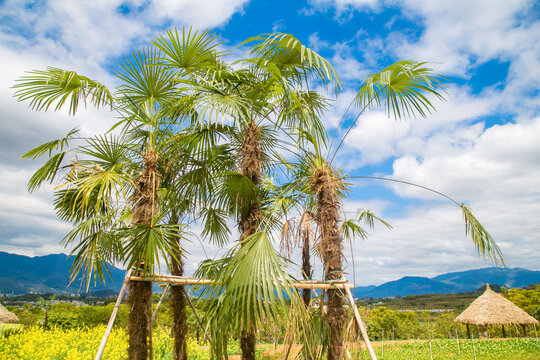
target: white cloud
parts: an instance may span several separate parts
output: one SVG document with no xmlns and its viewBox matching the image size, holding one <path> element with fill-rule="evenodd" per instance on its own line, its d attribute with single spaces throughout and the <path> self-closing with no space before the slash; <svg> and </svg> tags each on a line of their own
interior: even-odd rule
<svg viewBox="0 0 540 360">
<path fill-rule="evenodd" d="M 398 59 L 409 58 L 435 62 L 434 66 L 445 75 L 451 75 L 463 79 L 472 79 L 479 67 L 489 61 L 509 64 L 508 75 L 494 74 L 502 82 L 475 91 L 468 85 L 449 85 L 445 103 L 435 102 L 436 112 L 427 119 L 410 120 L 405 123 L 397 123 L 376 112 L 366 114 L 350 133 L 340 158 L 349 170 L 365 165 L 376 165 L 393 158 L 391 177 L 431 187 L 469 205 L 502 249 L 508 266 L 538 269 L 538 241 L 540 230 L 533 216 L 540 211 L 540 189 L 537 184 L 540 173 L 540 120 L 538 113 L 540 102 L 537 96 L 540 58 L 540 26 L 537 20 L 531 21 L 526 13 L 533 6 L 531 1 L 502 2 L 470 1 L 437 2 L 412 0 L 404 2 L 386 1 L 383 6 L 403 6 L 403 14 L 425 26 L 419 37 L 411 37 L 405 32 L 390 32 L 385 38 L 377 34 L 362 55 L 367 60 L 389 55 Z M 387 183 L 387 187 L 403 198 L 429 201 L 396 215 L 391 201 L 383 210 L 395 230 L 377 229 L 367 241 L 355 244 L 357 274 L 361 274 L 360 285 L 377 284 L 406 275 L 433 276 L 443 272 L 485 267 L 483 260 L 476 255 L 471 240 L 466 238 L 459 208 L 446 202 L 442 197 L 415 187 Z M 353 191 L 353 198 L 363 196 L 372 197 L 357 186 Z M 367 7 L 354 7 L 362 11 L 372 11 Z M 403 202 L 395 202 L 396 206 L 403 207 Z M 352 40 L 343 42 L 353 47 Z M 326 44 L 320 37 L 317 42 Z"/>
<path fill-rule="evenodd" d="M 420 18 L 426 27 L 419 39 L 409 39 L 405 36 L 388 37 L 388 46 L 398 58 L 412 58 L 433 62 L 436 69 L 444 74 L 469 78 L 475 74 L 477 68 L 488 61 L 509 62 L 509 71 L 500 97 L 502 106 L 506 111 L 533 116 L 540 106 L 538 99 L 534 94 L 540 88 L 536 80 L 540 74 L 539 65 L 540 61 L 540 23 L 531 20 L 528 13 L 532 10 L 533 1 L 454 1 L 437 3 L 423 0 L 412 0 L 404 3 L 405 8 L 416 17 Z"/>
<path fill-rule="evenodd" d="M 310 3 L 323 12 L 334 6 L 339 21 L 349 19 L 355 11 L 380 11 L 393 5 L 402 6 L 403 15 L 422 23 L 425 28 L 418 38 L 410 38 L 407 32 L 392 32 L 386 37 L 360 32 L 339 42 L 329 42 L 319 34 L 312 34 L 309 42 L 318 51 L 326 51 L 346 85 L 359 82 L 369 68 L 378 70 L 381 57 L 411 58 L 440 62 L 434 65 L 446 75 L 470 78 L 481 64 L 491 60 L 510 63 L 508 77 L 498 86 L 475 92 L 466 85 L 450 85 L 446 103 L 435 103 L 438 111 L 428 118 L 396 123 L 375 110 L 365 115 L 351 132 L 343 150 L 349 170 L 365 165 L 377 165 L 393 157 L 393 177 L 433 187 L 470 204 L 504 251 L 509 265 L 538 268 L 538 241 L 540 230 L 530 215 L 540 213 L 539 176 L 540 100 L 536 97 L 540 75 L 540 23 L 528 21 L 523 11 L 530 8 L 532 1 L 461 1 L 439 2 L 412 0 L 406 2 L 323 0 Z M 80 123 L 87 134 L 99 132 L 111 123 L 113 115 L 103 111 L 82 111 L 75 119 L 63 113 L 32 113 L 14 100 L 9 86 L 25 71 L 49 65 L 72 68 L 114 87 L 116 81 L 110 73 L 111 63 L 131 49 L 148 43 L 163 25 L 209 27 L 224 25 L 248 1 L 146 1 L 142 0 L 77 2 L 54 0 L 39 2 L 8 0 L 3 3 L 0 39 L 0 76 L 3 85 L 0 89 L 0 112 L 3 150 L 0 159 L 0 215 L 2 231 L 0 249 L 28 255 L 39 255 L 62 250 L 57 244 L 69 227 L 53 215 L 49 188 L 27 197 L 24 185 L 37 164 L 18 160 L 20 154 L 39 143 L 63 134 Z M 395 227 L 392 231 L 379 227 L 367 241 L 354 243 L 359 284 L 366 285 L 396 279 L 403 275 L 436 275 L 442 272 L 484 267 L 485 263 L 475 255 L 471 241 L 465 238 L 459 207 L 431 202 L 396 216 L 391 200 L 365 202 L 352 201 L 345 204 L 345 209 L 368 208 L 383 216 Z M 355 93 L 355 89 L 347 88 L 324 119 L 328 129 L 335 129 Z M 438 198 L 423 190 L 392 185 L 391 190 L 404 197 L 431 200 Z M 515 122 L 486 129 L 480 120 L 488 116 L 500 116 L 502 111 L 514 117 Z M 197 241 L 188 245 L 189 261 L 186 265 L 189 273 L 205 257 Z M 211 257 L 218 248 L 205 245 Z M 357 186 L 353 191 L 353 199 L 363 192 Z M 128 14 L 119 10 L 121 5 L 131 9 Z"/>
<path fill-rule="evenodd" d="M 410 126 L 408 122 L 396 122 L 388 118 L 384 112 L 373 111 L 365 114 L 351 132 L 345 141 L 349 152 L 353 149 L 359 151 L 360 157 L 354 160 L 358 167 L 367 164 L 378 163 L 396 155 L 397 149 L 396 144 L 408 134 Z"/>
<path fill-rule="evenodd" d="M 497 199 L 501 202 L 528 197 L 535 199 L 540 193 L 536 185 L 540 170 L 540 144 L 537 140 L 540 136 L 540 117 L 516 124 L 497 125 L 484 130 L 480 124 L 473 127 L 461 128 L 451 133 L 434 135 L 426 144 L 416 158 L 406 155 L 394 160 L 394 178 L 425 184 L 427 180 L 436 188 L 443 192 L 456 196 L 461 196 L 478 201 L 493 201 Z M 399 187 L 400 194 L 410 196 L 422 196 L 416 190 Z"/>
<path fill-rule="evenodd" d="M 147 20 L 151 20 L 155 15 L 159 20 L 167 19 L 174 23 L 177 22 L 184 24 L 191 25 L 201 28 L 209 28 L 224 25 L 233 14 L 238 12 L 242 12 L 244 4 L 249 0 L 224 0 L 226 1 L 206 0 L 193 1 L 189 0 L 164 0 L 160 1 L 152 1 L 150 7 L 150 15 Z"/>
<path fill-rule="evenodd" d="M 69 129 L 79 126 L 83 136 L 104 132 L 116 121 L 115 115 L 106 110 L 80 109 L 75 117 L 68 116 L 66 111 L 39 113 L 28 110 L 26 103 L 17 103 L 10 88 L 25 71 L 53 66 L 76 71 L 113 87 L 117 85 L 117 80 L 111 73 L 110 62 L 117 66 L 117 59 L 132 49 L 149 43 L 161 30 L 164 25 L 204 27 L 215 27 L 226 23 L 234 13 L 242 10 L 242 6 L 247 0 L 183 2 L 178 1 L 100 0 L 88 2 L 53 0 L 39 2 L 8 0 L 0 5 L 2 22 L 0 26 L 0 78 L 2 82 L 0 89 L 0 114 L 2 151 L 0 158 L 0 199 L 0 217 L 1 221 L 0 250 L 29 255 L 42 255 L 47 253 L 65 251 L 58 243 L 71 227 L 67 224 L 57 219 L 52 208 L 51 188 L 47 187 L 29 196 L 25 185 L 41 161 L 19 160 L 20 156 L 30 149 L 46 141 L 63 136 Z M 131 10 L 126 13 L 121 7 Z"/>
<path fill-rule="evenodd" d="M 537 184 L 540 173 L 540 145 L 537 141 L 540 137 L 540 117 L 516 124 L 510 123 L 485 129 L 477 127 L 469 132 L 466 127 L 444 136 L 435 136 L 430 144 L 422 149 L 420 158 L 404 156 L 394 161 L 393 178 L 404 180 L 429 186 L 471 206 L 476 216 L 492 235 L 502 250 L 508 266 L 538 269 L 538 240 L 540 232 L 533 214 L 540 212 L 540 189 Z M 385 217 L 395 228 L 391 231 L 381 228 L 376 229 L 367 241 L 355 244 L 356 265 L 370 270 L 362 270 L 360 284 L 364 285 L 398 279 L 402 274 L 431 276 L 444 272 L 486 267 L 481 257 L 476 256 L 471 240 L 465 237 L 463 221 L 458 207 L 425 190 L 405 185 L 388 185 L 400 196 L 444 201 L 440 205 L 436 203 L 413 206 L 402 215 Z M 388 204 L 382 211 L 390 211 L 393 204 Z M 461 146 L 464 138 L 467 145 Z M 361 194 L 362 189 L 357 189 L 357 194 Z"/>
</svg>

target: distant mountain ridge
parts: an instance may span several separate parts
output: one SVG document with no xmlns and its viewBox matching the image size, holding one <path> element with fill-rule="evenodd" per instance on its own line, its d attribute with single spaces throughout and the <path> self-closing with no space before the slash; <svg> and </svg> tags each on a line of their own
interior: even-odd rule
<svg viewBox="0 0 540 360">
<path fill-rule="evenodd" d="M 354 291 L 357 298 L 368 297 L 379 298 L 397 296 L 428 294 L 461 293 L 475 290 L 487 283 L 510 287 L 523 287 L 540 282 L 540 271 L 535 271 L 518 268 L 513 269 L 492 267 L 488 268 L 442 274 L 432 278 L 407 276 L 395 281 L 391 281 L 378 286 L 355 287 Z M 84 293 L 85 289 L 79 278 L 68 288 L 71 265 L 74 258 L 63 254 L 56 254 L 32 257 L 0 252 L 0 294 L 10 294 L 19 295 L 29 293 L 75 294 Z M 113 279 L 106 278 L 106 283 L 95 286 L 91 286 L 89 291 L 99 293 L 105 290 L 119 291 L 125 275 L 125 270 L 118 269 L 111 265 L 110 270 Z M 154 291 L 158 291 L 156 286 Z"/>
<path fill-rule="evenodd" d="M 391 281 L 378 286 L 357 287 L 354 289 L 355 293 L 355 297 L 360 298 L 366 297 L 379 298 L 398 296 L 429 294 L 462 293 L 476 290 L 487 283 L 496 284 L 509 288 L 514 287 L 520 288 L 540 282 L 540 271 L 536 271 L 519 268 L 503 268 L 492 267 L 486 268 L 443 274 L 432 278 L 407 276 L 395 281 Z"/>
<path fill-rule="evenodd" d="M 70 278 L 70 270 L 74 257 L 70 257 L 64 254 L 54 254 L 43 256 L 31 257 L 3 252 L 0 252 L 0 293 L 5 294 L 47 293 L 62 294 L 76 294 L 85 292 L 85 285 L 81 281 L 81 275 L 68 287 Z M 93 281 L 88 291 L 114 290 L 112 291 L 119 292 L 125 276 L 125 270 L 118 269 L 112 265 L 108 267 L 113 279 L 107 278 L 105 284 L 98 284 L 93 287 Z"/>
</svg>

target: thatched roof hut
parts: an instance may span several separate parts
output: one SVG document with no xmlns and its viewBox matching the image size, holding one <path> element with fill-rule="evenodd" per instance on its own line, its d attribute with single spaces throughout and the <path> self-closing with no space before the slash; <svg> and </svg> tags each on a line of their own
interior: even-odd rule
<svg viewBox="0 0 540 360">
<path fill-rule="evenodd" d="M 463 324 L 487 326 L 496 325 L 525 325 L 538 324 L 538 320 L 534 318 L 507 299 L 491 290 L 487 283 L 485 292 L 479 297 L 471 303 L 471 305 L 458 316 L 455 321 Z"/>
<path fill-rule="evenodd" d="M 1 304 L 0 305 L 0 323 L 19 323 L 19 320 L 17 316 L 8 310 Z"/>
</svg>

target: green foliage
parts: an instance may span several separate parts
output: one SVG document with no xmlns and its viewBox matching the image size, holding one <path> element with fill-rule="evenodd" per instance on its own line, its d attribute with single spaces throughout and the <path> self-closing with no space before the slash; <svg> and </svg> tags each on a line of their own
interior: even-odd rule
<svg viewBox="0 0 540 360">
<path fill-rule="evenodd" d="M 509 300 L 519 307 L 527 312 L 538 320 L 540 321 L 540 284 L 536 284 L 534 288 L 530 289 L 526 289 L 512 288 L 505 291 L 503 293 Z"/>
<path fill-rule="evenodd" d="M 532 360 L 540 358 L 540 343 L 534 339 L 511 339 L 507 340 L 474 340 L 474 348 L 471 340 L 459 340 L 459 344 L 454 340 L 423 341 L 419 341 L 404 343 L 393 343 L 385 342 L 384 350 L 380 343 L 375 343 L 375 353 L 379 359 L 392 360 L 415 359 L 419 360 L 440 359 L 465 360 L 473 359 L 482 360 Z M 370 359 L 366 351 L 352 350 L 353 359 Z"/>
<path fill-rule="evenodd" d="M 208 329 L 212 332 L 211 339 L 213 337 L 212 352 L 216 358 L 222 358 L 226 350 L 228 339 L 231 334 L 238 335 L 252 324 L 257 328 L 264 327 L 265 321 L 278 323 L 286 321 L 287 317 L 286 312 L 288 306 L 285 295 L 292 299 L 292 310 L 297 312 L 302 309 L 297 296 L 293 296 L 291 280 L 285 269 L 284 259 L 277 254 L 268 237 L 265 233 L 259 232 L 248 237 L 229 251 L 226 257 L 215 262 L 205 262 L 197 272 L 199 277 L 213 279 L 216 284 L 204 288 L 202 297 L 212 299 L 205 302 L 204 308 L 208 323 Z"/>
<path fill-rule="evenodd" d="M 389 66 L 378 73 L 371 73 L 363 81 L 364 84 L 358 92 L 355 100 L 359 108 L 369 107 L 373 105 L 380 106 L 384 101 L 387 114 L 392 114 L 394 118 L 399 119 L 405 116 L 411 117 L 417 114 L 425 118 L 435 108 L 424 94 L 431 94 L 442 100 L 443 98 L 439 92 L 442 88 L 441 77 L 430 68 L 425 67 L 426 63 L 407 60 L 395 63 Z"/>
<path fill-rule="evenodd" d="M 51 105 L 57 104 L 53 110 L 58 111 L 64 106 L 66 102 L 69 103 L 69 115 L 75 115 L 80 101 L 90 100 L 93 106 L 98 107 L 109 105 L 112 107 L 114 99 L 107 87 L 96 81 L 80 75 L 75 72 L 52 67 L 48 67 L 45 71 L 35 70 L 28 72 L 31 75 L 23 76 L 13 88 L 18 89 L 14 95 L 19 101 L 30 100 L 30 107 L 38 111 L 42 110 L 47 111 Z"/>
<path fill-rule="evenodd" d="M 478 253 L 482 255 L 484 259 L 489 258 L 497 265 L 501 264 L 505 265 L 501 251 L 491 236 L 476 218 L 468 207 L 463 204 L 461 206 L 466 228 L 466 234 L 470 234 Z"/>
</svg>

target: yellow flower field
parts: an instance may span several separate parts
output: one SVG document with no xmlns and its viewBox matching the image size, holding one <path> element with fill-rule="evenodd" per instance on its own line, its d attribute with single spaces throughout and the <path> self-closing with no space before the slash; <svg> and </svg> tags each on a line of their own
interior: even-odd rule
<svg viewBox="0 0 540 360">
<path fill-rule="evenodd" d="M 6 337 L 0 337 L 0 359 L 5 360 L 71 360 L 90 359 L 94 358 L 105 330 L 105 325 L 100 327 L 67 330 L 63 329 L 53 329 L 45 331 L 37 327 L 26 328 L 20 332 L 11 334 Z M 118 360 L 127 358 L 127 333 L 122 329 L 115 329 L 109 338 L 103 358 L 105 360 Z M 153 342 L 154 360 L 161 360 L 172 359 L 171 339 L 165 330 L 159 329 L 154 332 Z M 195 360 L 205 360 L 210 358 L 205 347 L 199 346 L 194 339 L 188 339 L 188 348 L 189 358 Z"/>
</svg>

